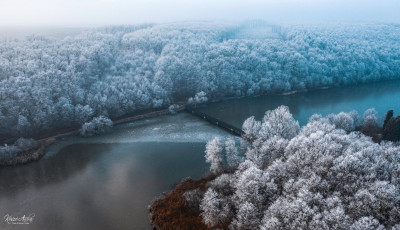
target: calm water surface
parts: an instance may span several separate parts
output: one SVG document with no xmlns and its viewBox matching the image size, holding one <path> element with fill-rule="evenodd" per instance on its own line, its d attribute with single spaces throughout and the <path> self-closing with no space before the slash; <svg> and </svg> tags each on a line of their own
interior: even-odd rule
<svg viewBox="0 0 400 230">
<path fill-rule="evenodd" d="M 34 221 L 27 226 L 15 225 L 10 225 L 1 220 L 0 229 L 102 229 L 150 229 L 147 207 L 154 198 L 160 193 L 171 189 L 185 177 L 199 177 L 207 171 L 207 166 L 204 162 L 204 143 L 168 143 L 157 142 L 151 143 L 116 144 L 79 144 L 71 145 L 61 150 L 58 154 L 24 166 L 0 169 L 0 204 L 2 217 L 8 213 L 17 216 L 35 214 Z"/>
<path fill-rule="evenodd" d="M 89 139 L 71 138 L 67 141 L 57 143 L 54 147 L 49 149 L 44 158 L 39 161 L 23 166 L 0 168 L 0 217 L 9 214 L 17 217 L 34 213 L 36 218 L 27 226 L 11 225 L 0 219 L 0 229 L 77 229 L 150 229 L 147 206 L 156 196 L 171 189 L 185 177 L 199 177 L 207 171 L 208 166 L 204 161 L 205 141 L 216 135 L 223 137 L 229 135 L 222 131 L 187 114 L 180 114 L 175 116 L 168 116 L 127 124 L 123 128 L 115 127 L 112 133 Z M 388 109 L 394 109 L 396 114 L 400 114 L 400 81 L 392 81 L 355 87 L 321 90 L 302 93 L 286 96 L 266 96 L 238 99 L 214 103 L 200 108 L 204 111 L 240 127 L 243 121 L 253 114 L 260 120 L 266 110 L 273 109 L 282 104 L 289 106 L 291 111 L 301 124 L 305 124 L 311 114 L 318 113 L 325 115 L 342 111 L 350 111 L 354 109 L 361 113 L 373 106 L 383 117 Z"/>
<path fill-rule="evenodd" d="M 229 100 L 210 104 L 199 107 L 202 111 L 219 118 L 238 127 L 242 125 L 244 120 L 250 116 L 254 115 L 258 120 L 262 119 L 265 111 L 273 109 L 283 104 L 289 106 L 291 112 L 301 125 L 306 124 L 310 116 L 316 113 L 326 116 L 331 113 L 338 113 L 342 111 L 349 112 L 356 109 L 361 117 L 363 112 L 371 107 L 377 109 L 379 117 L 384 117 L 389 109 L 394 109 L 395 114 L 400 115 L 400 81 L 396 80 L 350 87 L 326 89 L 327 90 L 318 90 L 294 94 L 285 96 L 277 95 L 269 95 L 250 98 L 245 98 Z"/>
</svg>

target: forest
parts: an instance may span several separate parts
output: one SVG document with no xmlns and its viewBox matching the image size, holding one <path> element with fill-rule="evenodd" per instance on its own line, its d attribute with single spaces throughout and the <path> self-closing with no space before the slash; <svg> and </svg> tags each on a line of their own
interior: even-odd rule
<svg viewBox="0 0 400 230">
<path fill-rule="evenodd" d="M 211 175 L 194 182 L 190 179 L 184 181 L 171 193 L 153 204 L 152 213 L 153 226 L 164 226 L 156 229 L 167 229 L 173 223 L 181 227 L 196 223 L 197 229 L 243 229 L 247 230 L 258 229 L 264 230 L 289 229 L 344 229 L 358 230 L 373 229 L 399 229 L 400 173 L 399 143 L 390 141 L 373 142 L 371 138 L 356 130 L 360 128 L 364 130 L 382 125 L 374 109 L 367 110 L 360 118 L 356 112 L 333 114 L 323 117 L 318 114 L 313 115 L 305 126 L 300 127 L 286 106 L 281 106 L 273 110 L 267 111 L 262 120 L 258 121 L 251 117 L 244 122 L 243 129 L 246 134 L 237 140 L 231 139 L 222 140 L 215 138 L 207 143 L 205 159 L 210 165 Z M 177 191 L 183 198 L 182 202 L 176 195 Z M 201 223 L 194 217 L 200 215 Z"/>
<path fill-rule="evenodd" d="M 258 21 L 250 21 L 241 24 L 223 23 L 178 23 L 104 27 L 89 30 L 80 34 L 59 39 L 39 36 L 29 36 L 24 39 L 3 39 L 0 44 L 0 135 L 26 137 L 45 131 L 74 126 L 80 126 L 91 121 L 95 122 L 104 121 L 110 123 L 109 119 L 114 119 L 133 112 L 185 103 L 197 93 L 204 92 L 210 100 L 275 93 L 326 87 L 333 87 L 400 78 L 400 26 L 396 24 L 336 24 L 322 26 L 316 25 L 272 25 Z"/>
</svg>

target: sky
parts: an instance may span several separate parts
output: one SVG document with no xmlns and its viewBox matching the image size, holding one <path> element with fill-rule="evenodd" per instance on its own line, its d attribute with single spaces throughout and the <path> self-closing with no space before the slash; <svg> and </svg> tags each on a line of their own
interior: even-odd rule
<svg viewBox="0 0 400 230">
<path fill-rule="evenodd" d="M 0 26 L 91 26 L 125 24 L 134 24 L 150 22 L 158 23 L 180 21 L 217 20 L 225 20 L 229 21 L 236 20 L 262 19 L 272 22 L 285 22 L 290 23 L 317 22 L 400 22 L 400 0 L 0 0 Z"/>
</svg>

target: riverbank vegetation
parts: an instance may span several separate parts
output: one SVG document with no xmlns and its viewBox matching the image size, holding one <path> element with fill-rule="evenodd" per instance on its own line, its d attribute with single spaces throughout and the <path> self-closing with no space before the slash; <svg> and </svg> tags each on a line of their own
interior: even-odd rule
<svg viewBox="0 0 400 230">
<path fill-rule="evenodd" d="M 25 164 L 38 159 L 42 157 L 47 146 L 51 145 L 53 143 L 58 139 L 54 138 L 49 138 L 44 140 L 38 141 L 31 139 L 20 138 L 12 145 L 0 146 L 0 166 L 5 166 L 21 164 Z"/>
<path fill-rule="evenodd" d="M 360 119 L 356 112 L 333 114 L 324 117 L 315 114 L 310 118 L 308 124 L 300 128 L 298 122 L 294 120 L 287 107 L 283 106 L 267 112 L 261 122 L 251 117 L 244 122 L 245 139 L 225 141 L 214 139 L 206 145 L 206 159 L 210 164 L 211 175 L 197 181 L 185 181 L 167 196 L 155 202 L 151 208 L 153 224 L 159 229 L 179 229 L 180 224 L 173 226 L 167 223 L 184 223 L 180 216 L 179 222 L 173 222 L 178 218 L 168 207 L 182 207 L 181 211 L 190 210 L 187 214 L 192 220 L 194 214 L 198 214 L 202 223 L 198 229 L 366 229 L 400 229 L 400 216 L 398 211 L 400 207 L 400 143 L 381 139 L 379 144 L 360 132 L 372 134 L 371 130 L 376 130 L 376 126 L 381 124 L 373 109 L 366 111 Z M 384 122 L 384 137 L 396 135 L 390 131 L 398 128 L 387 128 L 389 123 L 394 123 L 398 118 L 393 118 L 393 111 L 389 111 Z M 168 206 L 161 207 L 156 204 L 168 202 Z M 199 186 L 185 186 L 189 182 L 193 185 Z M 168 219 L 163 218 L 168 215 Z"/>
<path fill-rule="evenodd" d="M 339 86 L 400 78 L 400 56 L 399 26 L 395 24 L 371 24 L 316 26 L 282 26 L 270 25 L 264 22 L 249 22 L 241 24 L 217 23 L 184 23 L 110 27 L 89 30 L 81 34 L 59 39 L 37 36 L 30 36 L 23 40 L 9 39 L 0 42 L 0 136 L 5 138 L 10 137 L 27 137 L 52 130 L 79 127 L 97 117 L 104 116 L 113 120 L 127 114 L 151 108 L 167 108 L 172 104 L 186 101 L 197 93 L 204 92 L 210 101 L 228 97 L 257 95 L 275 92 L 282 92 L 330 86 Z"/>
</svg>

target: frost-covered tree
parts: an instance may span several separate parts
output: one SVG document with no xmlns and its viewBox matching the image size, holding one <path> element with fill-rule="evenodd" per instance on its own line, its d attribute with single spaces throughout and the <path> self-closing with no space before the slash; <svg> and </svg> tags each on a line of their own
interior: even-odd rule
<svg viewBox="0 0 400 230">
<path fill-rule="evenodd" d="M 200 210 L 204 211 L 201 214 L 204 221 L 207 225 L 213 226 L 224 223 L 228 217 L 227 215 L 230 211 L 228 204 L 229 205 L 223 198 L 224 197 L 221 198 L 219 193 L 212 189 L 208 189 L 206 193 L 205 193 L 200 205 Z"/>
<path fill-rule="evenodd" d="M 24 151 L 27 150 L 35 148 L 39 146 L 39 142 L 33 139 L 29 138 L 20 138 L 13 144 L 19 148 Z"/>
<path fill-rule="evenodd" d="M 9 160 L 11 160 L 18 156 L 22 153 L 21 149 L 16 146 L 0 146 L 0 164 L 5 163 Z"/>
<path fill-rule="evenodd" d="M 238 149 L 235 143 L 234 139 L 230 138 L 225 141 L 225 148 L 227 163 L 230 166 L 237 166 L 241 161 L 241 157 Z"/>
<path fill-rule="evenodd" d="M 347 132 L 353 131 L 355 128 L 358 117 L 357 112 L 354 111 L 354 112 L 347 113 L 341 112 L 338 114 L 329 114 L 327 118 L 329 119 L 330 123 L 335 125 L 336 128 L 345 130 Z"/>
<path fill-rule="evenodd" d="M 379 124 L 377 113 L 375 109 L 369 109 L 365 111 L 362 118 L 362 124 L 361 131 L 365 134 L 371 136 L 376 140 L 378 140 L 378 137 L 376 137 L 375 133 L 379 133 L 377 132 L 381 130 L 381 128 Z"/>
<path fill-rule="evenodd" d="M 194 97 L 190 97 L 188 100 L 188 104 L 196 104 L 194 105 L 204 103 L 208 101 L 208 99 L 205 92 L 201 91 L 201 92 L 196 93 Z"/>
<path fill-rule="evenodd" d="M 373 127 L 378 126 L 378 119 L 376 110 L 372 108 L 365 111 L 363 115 L 362 122 L 363 126 L 368 127 Z"/>
<path fill-rule="evenodd" d="M 92 116 L 94 112 L 92 108 L 88 105 L 83 106 L 79 104 L 75 107 L 75 116 L 78 123 L 83 124 L 89 120 Z"/>
<path fill-rule="evenodd" d="M 380 222 L 378 221 L 372 217 L 368 216 L 364 217 L 363 217 L 358 220 L 353 224 L 351 225 L 350 230 L 382 230 L 386 228 L 378 223 Z"/>
<path fill-rule="evenodd" d="M 285 139 L 290 139 L 297 135 L 300 129 L 299 122 L 294 119 L 287 106 L 281 106 L 276 109 L 268 111 L 264 115 L 259 136 L 266 139 L 276 136 L 281 137 Z"/>
<path fill-rule="evenodd" d="M 113 125 L 112 121 L 108 118 L 103 116 L 99 116 L 94 118 L 89 122 L 84 123 L 81 128 L 80 130 L 80 134 L 85 137 L 100 134 L 104 132 L 108 129 L 112 127 Z"/>
<path fill-rule="evenodd" d="M 213 139 L 207 143 L 205 153 L 206 162 L 209 163 L 210 163 L 210 171 L 214 173 L 221 171 L 223 165 L 222 164 L 222 160 L 221 156 L 222 148 L 219 138 L 215 138 Z"/>
<path fill-rule="evenodd" d="M 13 160 L 16 156 L 17 157 L 24 152 L 30 150 L 34 149 L 39 147 L 39 142 L 32 139 L 23 138 L 19 138 L 13 145 L 7 146 L 9 145 L 1 146 L 0 147 L 0 164 L 7 164 L 7 161 Z"/>
<path fill-rule="evenodd" d="M 384 80 L 398 79 L 400 70 L 398 59 L 400 52 L 399 30 L 397 24 L 312 25 L 288 25 L 284 26 L 261 24 L 254 28 L 254 23 L 179 23 L 108 27 L 88 30 L 79 34 L 60 39 L 48 38 L 41 36 L 30 36 L 24 39 L 8 39 L 0 41 L 0 134 L 10 136 L 33 134 L 48 130 L 80 126 L 94 117 L 105 116 L 113 119 L 138 111 L 153 108 L 165 108 L 169 105 L 182 102 L 192 96 L 192 103 L 201 103 L 207 100 L 217 100 L 229 97 L 249 96 L 331 86 L 340 86 Z M 272 31 L 261 36 L 247 33 L 253 31 Z"/>
<path fill-rule="evenodd" d="M 246 144 L 246 148 L 236 148 L 247 156 L 237 167 L 234 172 L 230 171 L 222 174 L 210 182 L 201 202 L 201 209 L 204 222 L 211 228 L 223 223 L 231 229 L 394 229 L 398 228 L 400 220 L 400 194 L 400 145 L 390 142 L 374 143 L 370 138 L 354 130 L 357 117 L 354 113 L 340 113 L 323 117 L 319 115 L 312 116 L 307 124 L 286 139 L 278 135 L 266 135 L 261 137 L 262 133 L 258 133 L 256 138 Z M 281 133 L 288 119 L 275 119 L 275 114 L 282 114 L 282 107 L 270 112 L 267 117 L 281 123 L 271 127 L 271 133 Z M 368 111 L 363 120 L 375 112 Z"/>
<path fill-rule="evenodd" d="M 177 113 L 177 109 L 179 109 L 179 106 L 175 104 L 174 105 L 170 105 L 168 108 L 169 112 L 172 114 L 176 114 Z"/>
<path fill-rule="evenodd" d="M 30 123 L 26 117 L 22 115 L 19 115 L 18 118 L 18 122 L 16 128 L 19 131 L 17 132 L 24 133 L 29 133 L 31 132 L 31 128 L 32 128 Z"/>
<path fill-rule="evenodd" d="M 245 120 L 242 126 L 242 130 L 243 130 L 245 134 L 245 138 L 252 140 L 253 139 L 257 137 L 261 127 L 261 122 L 255 120 L 254 116 L 251 116 Z"/>
<path fill-rule="evenodd" d="M 195 190 L 191 190 L 184 193 L 183 196 L 185 199 L 185 203 L 186 201 L 187 206 L 193 209 L 198 209 L 202 200 L 203 196 L 202 192 L 198 189 L 193 189 Z"/>
<path fill-rule="evenodd" d="M 231 225 L 233 229 L 239 229 L 248 230 L 257 229 L 259 220 L 259 218 L 257 215 L 257 210 L 255 206 L 251 203 L 247 202 L 245 202 L 240 205 L 238 212 L 236 216 L 237 219 L 233 220 L 232 225 Z"/>
</svg>

